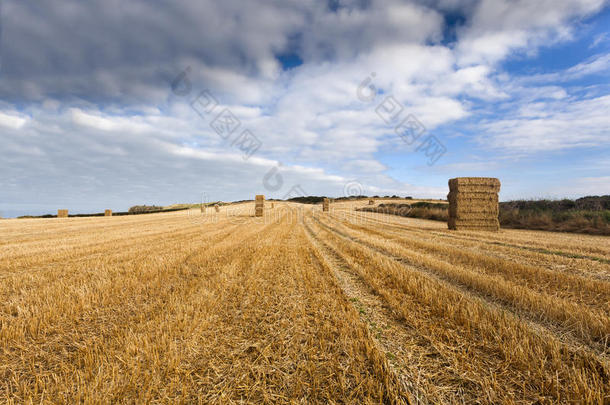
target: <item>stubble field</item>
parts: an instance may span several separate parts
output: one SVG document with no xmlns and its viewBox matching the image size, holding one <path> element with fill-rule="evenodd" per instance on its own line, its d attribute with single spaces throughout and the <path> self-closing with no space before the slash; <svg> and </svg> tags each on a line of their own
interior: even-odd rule
<svg viewBox="0 0 610 405">
<path fill-rule="evenodd" d="M 333 204 L 328 214 L 316 206 L 275 202 L 275 209 L 266 208 L 264 218 L 254 218 L 254 203 L 222 207 L 219 213 L 196 210 L 128 217 L 15 220 L 0 220 L 0 402 L 15 403 L 99 402 L 192 403 L 610 403 L 610 238 L 536 231 L 502 230 L 497 233 L 447 230 L 444 223 L 356 211 L 368 201 Z"/>
</svg>

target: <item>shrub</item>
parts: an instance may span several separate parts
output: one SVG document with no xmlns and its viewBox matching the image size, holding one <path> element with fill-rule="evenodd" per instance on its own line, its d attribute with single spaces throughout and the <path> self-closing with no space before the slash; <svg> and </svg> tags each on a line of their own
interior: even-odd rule
<svg viewBox="0 0 610 405">
<path fill-rule="evenodd" d="M 164 207 L 158 206 L 136 205 L 138 206 L 133 206 L 129 208 L 128 212 L 131 214 L 137 214 L 155 212 L 162 211 Z"/>
</svg>

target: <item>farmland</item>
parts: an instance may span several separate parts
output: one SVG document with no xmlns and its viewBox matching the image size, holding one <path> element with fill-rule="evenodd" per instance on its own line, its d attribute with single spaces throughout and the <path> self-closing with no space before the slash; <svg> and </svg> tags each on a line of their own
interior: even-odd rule
<svg viewBox="0 0 610 405">
<path fill-rule="evenodd" d="M 301 403 L 610 403 L 610 245 L 608 237 L 510 229 L 497 232 L 451 231 L 441 222 L 359 211 L 368 200 L 333 203 L 328 213 L 321 206 L 276 202 L 273 210 L 266 204 L 264 218 L 254 217 L 254 202 L 222 207 L 202 213 L 197 209 L 140 216 L 9 220 L 0 221 L 0 401 L 10 403 L 104 402 Z"/>
</svg>

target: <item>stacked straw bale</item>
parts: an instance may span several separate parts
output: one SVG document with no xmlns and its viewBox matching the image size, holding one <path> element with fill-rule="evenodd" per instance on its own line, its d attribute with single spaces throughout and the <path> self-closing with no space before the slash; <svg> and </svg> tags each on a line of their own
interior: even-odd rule
<svg viewBox="0 0 610 405">
<path fill-rule="evenodd" d="M 324 198 L 323 201 L 323 212 L 328 212 L 329 210 L 330 201 L 329 198 Z"/>
<path fill-rule="evenodd" d="M 374 205 L 375 203 L 376 202 L 372 199 L 369 199 L 368 205 L 369 204 L 370 205 Z"/>
<path fill-rule="evenodd" d="M 105 216 L 112 216 L 112 210 L 108 209 L 106 209 L 104 213 Z"/>
<path fill-rule="evenodd" d="M 448 225 L 449 229 L 460 230 L 482 230 L 495 231 L 499 230 L 499 223 L 498 219 L 499 211 L 499 203 L 498 194 L 501 184 L 497 178 L 472 177 L 466 177 L 462 178 L 449 179 L 449 187 L 450 191 L 447 197 L 449 202 L 449 216 Z"/>
<path fill-rule="evenodd" d="M 264 202 L 265 200 L 264 195 L 256 195 L 255 202 L 255 216 L 257 217 L 261 217 L 263 216 L 264 208 Z"/>
<path fill-rule="evenodd" d="M 67 218 L 68 216 L 68 210 L 64 209 L 58 209 L 57 216 L 59 218 Z"/>
</svg>

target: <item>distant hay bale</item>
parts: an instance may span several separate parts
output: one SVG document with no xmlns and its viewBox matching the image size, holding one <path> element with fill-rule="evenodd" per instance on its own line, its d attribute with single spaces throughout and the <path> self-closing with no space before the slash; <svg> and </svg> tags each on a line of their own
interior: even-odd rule
<svg viewBox="0 0 610 405">
<path fill-rule="evenodd" d="M 329 198 L 324 198 L 323 201 L 323 212 L 328 212 L 329 210 L 330 202 Z"/>
<path fill-rule="evenodd" d="M 216 212 L 220 212 L 220 207 L 217 203 L 214 207 Z"/>
<path fill-rule="evenodd" d="M 495 178 L 471 177 L 450 179 L 448 183 L 450 191 L 447 197 L 449 204 L 449 211 L 448 228 L 455 230 L 480 230 L 495 231 L 499 230 L 499 223 L 498 219 L 499 211 L 499 203 L 498 194 L 501 185 L 499 180 Z"/>
<path fill-rule="evenodd" d="M 369 199 L 368 205 L 369 204 L 370 205 L 374 205 L 375 203 L 376 202 L 372 199 Z"/>
<path fill-rule="evenodd" d="M 255 216 L 258 217 L 262 217 L 264 213 L 264 203 L 265 199 L 264 195 L 256 195 L 255 200 Z"/>
<path fill-rule="evenodd" d="M 273 210 L 274 206 L 274 203 L 271 203 L 271 207 Z"/>
<path fill-rule="evenodd" d="M 66 209 L 58 209 L 57 216 L 59 218 L 67 218 L 68 216 L 68 210 Z"/>
<path fill-rule="evenodd" d="M 104 213 L 104 216 L 112 216 L 112 210 L 108 209 L 106 209 Z"/>
</svg>

